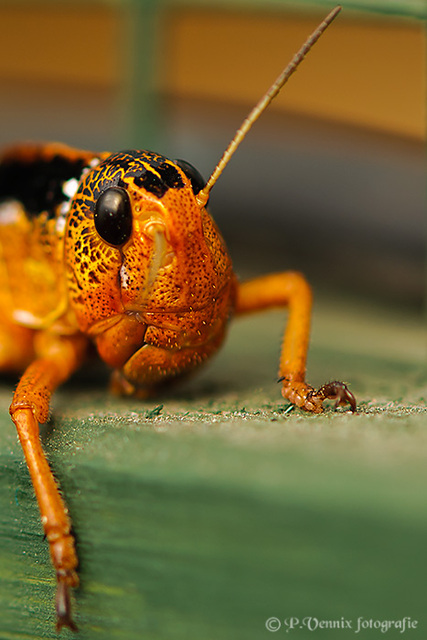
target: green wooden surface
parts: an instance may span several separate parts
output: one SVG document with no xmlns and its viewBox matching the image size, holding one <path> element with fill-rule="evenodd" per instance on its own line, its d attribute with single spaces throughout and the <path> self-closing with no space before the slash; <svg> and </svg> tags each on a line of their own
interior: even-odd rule
<svg viewBox="0 0 427 640">
<path fill-rule="evenodd" d="M 264 624 L 270 616 L 341 620 L 342 616 L 356 625 L 358 617 L 396 620 L 406 616 L 418 621 L 418 628 L 405 632 L 362 631 L 358 637 L 426 638 L 427 628 L 425 604 L 426 468 L 427 380 L 423 323 L 404 315 L 349 304 L 334 308 L 325 302 L 318 306 L 309 367 L 311 381 L 317 384 L 336 376 L 351 381 L 360 402 L 359 414 L 329 411 L 321 416 L 308 416 L 282 403 L 275 377 L 283 313 L 275 312 L 240 320 L 233 325 L 226 347 L 203 373 L 165 396 L 145 403 L 111 398 L 106 392 L 102 375 L 78 377 L 56 395 L 52 422 L 44 428 L 43 439 L 49 459 L 68 502 L 78 540 L 82 584 L 74 598 L 79 631 L 75 638 L 172 639 L 255 639 L 271 637 Z M 13 386 L 5 380 L 0 389 L 0 639 L 55 638 L 53 612 L 54 580 L 29 478 L 7 411 Z M 296 638 L 354 638 L 354 630 L 314 631 L 303 628 L 292 631 Z"/>
</svg>

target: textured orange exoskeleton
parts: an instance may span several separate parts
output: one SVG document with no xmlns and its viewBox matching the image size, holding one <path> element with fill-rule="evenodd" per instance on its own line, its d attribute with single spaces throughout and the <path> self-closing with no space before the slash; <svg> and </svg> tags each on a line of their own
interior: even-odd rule
<svg viewBox="0 0 427 640">
<path fill-rule="evenodd" d="M 318 28 L 237 133 L 207 184 L 190 164 L 146 151 L 126 151 L 113 154 L 81 151 L 58 144 L 14 146 L 0 157 L 0 369 L 23 371 L 10 408 L 32 478 L 57 578 L 57 627 L 76 628 L 71 616 L 69 588 L 78 585 L 77 562 L 70 520 L 40 444 L 39 425 L 47 420 L 52 392 L 83 364 L 93 343 L 100 357 L 113 369 L 113 389 L 118 392 L 143 396 L 163 383 L 196 369 L 221 346 L 230 317 L 275 306 L 286 306 L 290 309 L 279 368 L 283 396 L 301 408 L 318 414 L 326 397 L 355 408 L 355 399 L 342 382 L 331 382 L 316 391 L 304 381 L 310 328 L 311 290 L 301 274 L 291 272 L 274 274 L 241 284 L 237 280 L 224 242 L 206 207 L 210 190 L 245 132 L 284 84 L 313 43 L 337 14 L 337 9 Z"/>
</svg>

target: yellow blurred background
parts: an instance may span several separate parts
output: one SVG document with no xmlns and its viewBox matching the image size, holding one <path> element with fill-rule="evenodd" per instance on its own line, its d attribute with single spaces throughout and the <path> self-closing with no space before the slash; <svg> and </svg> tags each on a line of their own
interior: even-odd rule
<svg viewBox="0 0 427 640">
<path fill-rule="evenodd" d="M 373 1 L 342 2 L 343 11 L 248 137 L 213 192 L 210 206 L 229 244 L 239 271 L 243 274 L 298 267 L 321 287 L 340 287 L 358 293 L 383 296 L 421 307 L 424 295 L 425 144 L 425 19 L 423 2 Z M 240 121 L 330 8 L 330 3 L 271 1 L 196 2 L 164 1 L 54 2 L 4 1 L 0 3 L 2 34 L 0 53 L 2 144 L 24 139 L 60 140 L 76 146 L 95 149 L 150 148 L 173 157 L 185 157 L 208 176 Z"/>
</svg>

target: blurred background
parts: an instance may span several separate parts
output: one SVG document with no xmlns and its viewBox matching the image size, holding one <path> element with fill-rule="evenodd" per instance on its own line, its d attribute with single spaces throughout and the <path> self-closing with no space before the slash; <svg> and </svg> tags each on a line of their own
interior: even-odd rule
<svg viewBox="0 0 427 640">
<path fill-rule="evenodd" d="M 425 0 L 344 0 L 342 13 L 307 58 L 299 70 L 249 135 L 212 192 L 211 210 L 226 238 L 238 273 L 243 277 L 273 270 L 301 269 L 320 292 L 354 294 L 418 310 L 423 308 L 425 285 Z M 0 145 L 25 139 L 56 140 L 91 150 L 147 148 L 192 162 L 207 178 L 243 118 L 316 25 L 332 7 L 332 3 L 277 0 L 252 0 L 72 1 L 1 0 L 0 13 L 3 34 L 0 42 L 1 118 Z"/>
</svg>

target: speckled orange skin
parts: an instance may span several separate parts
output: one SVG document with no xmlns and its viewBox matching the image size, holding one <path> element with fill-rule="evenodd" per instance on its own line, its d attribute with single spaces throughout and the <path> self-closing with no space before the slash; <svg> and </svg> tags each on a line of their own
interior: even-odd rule
<svg viewBox="0 0 427 640">
<path fill-rule="evenodd" d="M 220 346 L 234 302 L 236 285 L 231 263 L 221 236 L 208 213 L 197 205 L 189 179 L 178 167 L 184 186 L 178 189 L 168 189 L 161 199 L 136 184 L 131 174 L 135 172 L 134 165 L 144 161 L 143 157 L 133 160 L 127 172 L 114 162 L 123 154 L 117 154 L 103 162 L 84 177 L 70 209 L 65 237 L 65 263 L 69 302 L 80 330 L 93 339 L 103 360 L 122 372 L 123 389 L 129 392 L 135 387 L 151 387 L 168 378 L 189 371 L 200 364 Z M 99 238 L 93 224 L 93 209 L 100 190 L 117 181 L 128 191 L 133 211 L 133 229 L 129 241 L 119 248 L 109 246 Z"/>
<path fill-rule="evenodd" d="M 93 342 L 101 358 L 114 369 L 113 389 L 122 393 L 143 395 L 164 382 L 193 370 L 214 353 L 222 343 L 231 313 L 241 314 L 276 306 L 289 306 L 289 318 L 283 341 L 279 372 L 284 397 L 303 409 L 319 414 L 326 397 L 355 408 L 355 399 L 343 383 L 331 382 L 315 390 L 304 381 L 310 329 L 311 290 L 302 275 L 291 272 L 274 274 L 238 284 L 224 243 L 205 207 L 198 203 L 189 178 L 177 164 L 150 152 L 92 153 L 72 149 L 60 144 L 45 145 L 26 145 L 12 148 L 0 157 L 0 266 L 0 369 L 24 371 L 10 407 L 30 472 L 57 577 L 57 630 L 64 626 L 76 629 L 71 614 L 69 590 L 78 584 L 77 560 L 68 512 L 46 460 L 39 440 L 39 424 L 48 420 L 50 396 L 87 358 L 89 347 Z M 125 242 L 115 247 L 101 238 L 94 224 L 95 205 L 101 194 L 112 187 L 120 187 L 130 200 L 132 228 Z"/>
</svg>

